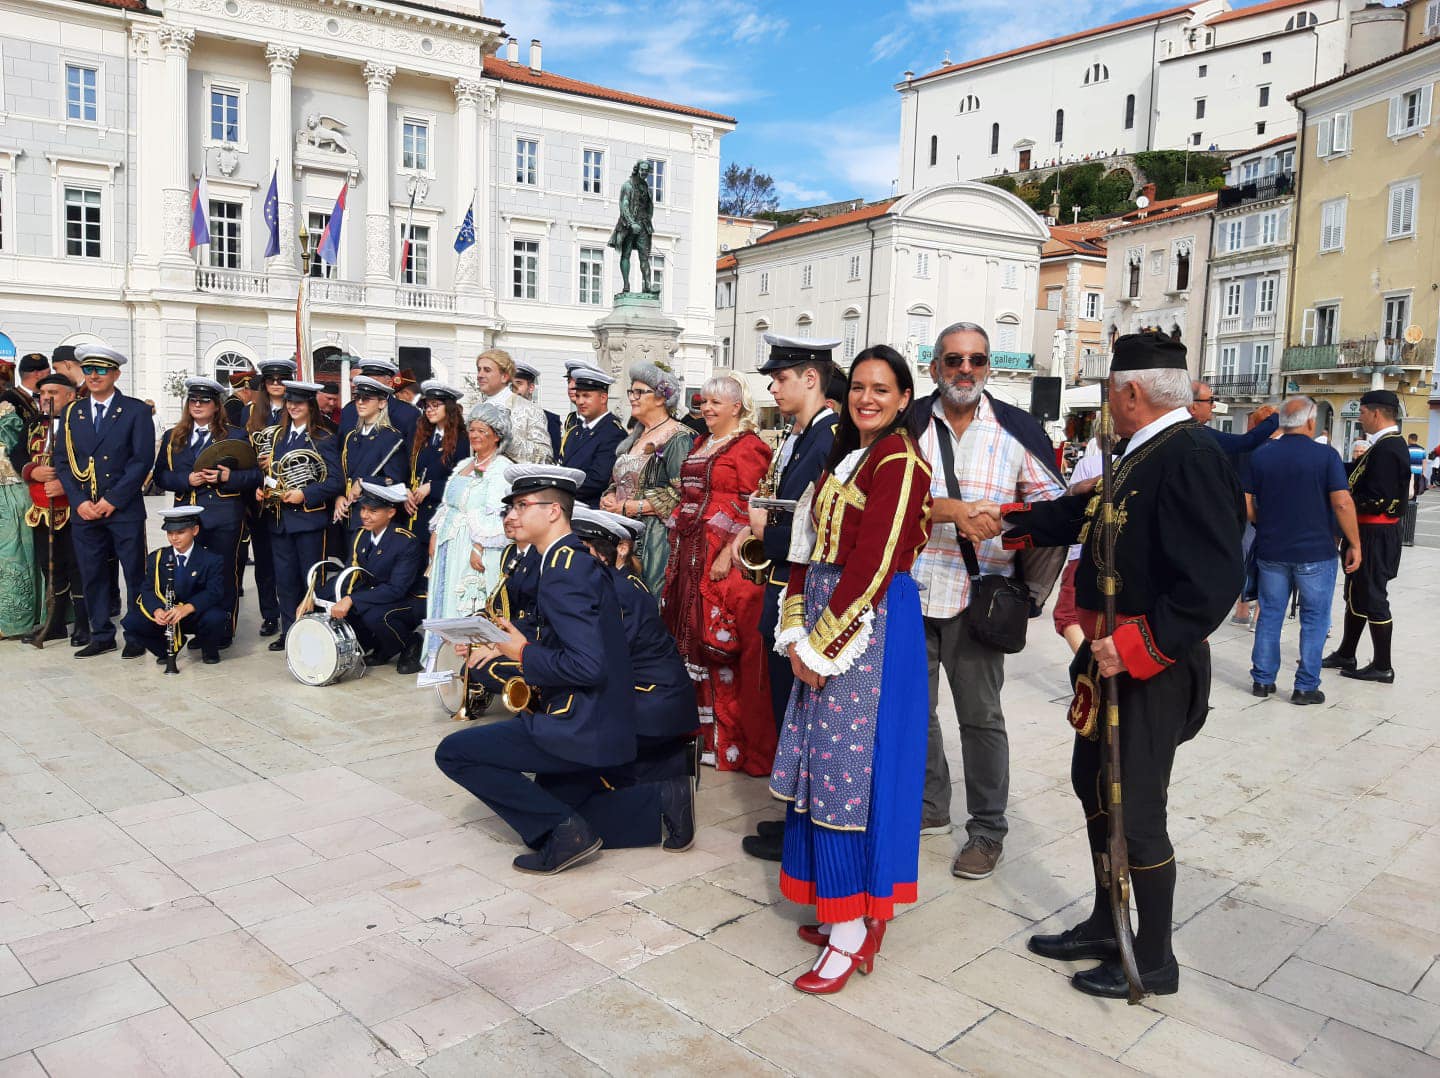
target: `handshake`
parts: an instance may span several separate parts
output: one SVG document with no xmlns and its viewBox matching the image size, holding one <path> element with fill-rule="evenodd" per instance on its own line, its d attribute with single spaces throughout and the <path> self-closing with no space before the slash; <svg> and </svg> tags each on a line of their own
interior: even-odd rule
<svg viewBox="0 0 1440 1078">
<path fill-rule="evenodd" d="M 986 500 L 967 502 L 959 499 L 940 498 L 933 500 L 932 517 L 935 523 L 953 523 L 962 536 L 975 543 L 994 538 L 1002 533 L 1003 527 L 1000 504 Z"/>
</svg>

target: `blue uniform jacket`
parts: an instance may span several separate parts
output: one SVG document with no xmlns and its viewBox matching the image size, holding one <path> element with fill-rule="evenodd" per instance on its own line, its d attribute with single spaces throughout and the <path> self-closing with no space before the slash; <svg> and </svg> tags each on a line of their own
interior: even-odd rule
<svg viewBox="0 0 1440 1078">
<path fill-rule="evenodd" d="M 552 457 L 556 460 L 560 459 L 562 426 L 561 419 L 556 413 L 546 410 L 545 413 L 548 431 L 552 449 Z"/>
<path fill-rule="evenodd" d="M 239 527 L 244 518 L 247 496 L 261 483 L 260 469 L 231 469 L 229 480 L 219 484 L 192 488 L 189 478 L 200 452 L 190 443 L 176 450 L 171 443 L 172 429 L 164 432 L 153 470 L 153 480 L 159 487 L 175 494 L 174 505 L 197 505 L 204 508 L 203 527 Z M 246 435 L 240 427 L 229 426 L 224 437 L 248 442 Z"/>
<path fill-rule="evenodd" d="M 416 429 L 420 416 L 419 410 L 407 402 L 391 397 L 386 399 L 385 405 L 390 424 L 404 435 L 407 446 L 413 444 Z M 359 425 L 357 412 L 353 401 L 347 403 L 342 409 L 338 434 L 342 438 Z"/>
<path fill-rule="evenodd" d="M 406 607 L 425 594 L 424 575 L 426 564 L 426 546 L 408 529 L 397 527 L 392 524 L 383 534 L 378 547 L 372 543 L 369 532 L 362 530 L 356 534 L 352 547 L 351 564 L 359 566 L 367 572 L 351 577 L 347 590 L 356 610 L 363 614 L 375 609 Z"/>
<path fill-rule="evenodd" d="M 109 400 L 101 427 L 97 432 L 92 416 L 93 403 L 88 397 L 76 400 L 63 412 L 60 441 L 55 456 L 56 472 L 73 509 L 88 501 L 106 500 L 116 508 L 111 520 L 142 520 L 146 513 L 141 491 L 154 457 L 154 426 L 150 408 L 144 401 L 115 392 Z"/>
<path fill-rule="evenodd" d="M 225 565 L 221 555 L 203 548 L 194 542 L 186 556 L 185 572 L 174 579 L 175 603 L 192 603 L 199 613 L 221 609 L 224 598 L 223 578 Z M 136 601 L 140 612 L 153 623 L 155 611 L 163 609 L 165 592 L 174 564 L 173 548 L 167 546 L 150 553 L 146 560 L 146 569 Z"/>
<path fill-rule="evenodd" d="M 699 724 L 694 684 L 689 677 L 673 637 L 662 623 L 656 601 L 639 576 L 612 568 L 614 588 L 621 610 L 634 679 L 636 735 L 651 738 L 676 738 L 694 732 Z"/>
<path fill-rule="evenodd" d="M 611 483 L 617 448 L 626 436 L 625 428 L 613 414 L 607 413 L 590 429 L 580 421 L 565 438 L 559 461 L 560 465 L 584 471 L 587 476 L 575 494 L 576 500 L 593 508 L 597 506 L 600 497 Z"/>
<path fill-rule="evenodd" d="M 268 426 L 278 424 L 284 414 L 283 407 L 268 407 L 269 416 L 265 425 Z M 241 425 L 248 428 L 249 420 L 256 404 L 252 403 L 244 407 L 243 417 Z"/>
<path fill-rule="evenodd" d="M 832 449 L 838 420 L 833 412 L 826 411 L 814 417 L 804 431 L 799 434 L 792 454 L 782 473 L 774 497 L 798 501 L 808 486 L 817 480 Z M 788 580 L 789 565 L 788 560 L 793 524 L 793 513 L 772 510 L 762 540 L 766 555 L 772 562 L 769 583 L 783 586 Z"/>
<path fill-rule="evenodd" d="M 326 464 L 326 476 L 323 481 L 304 485 L 305 502 L 300 505 L 291 505 L 276 501 L 272 504 L 277 530 L 283 533 L 295 533 L 322 530 L 330 523 L 330 502 L 343 490 L 344 480 L 341 469 L 338 437 L 326 429 L 322 431 L 307 428 L 297 448 L 312 448 L 320 454 Z M 271 466 L 271 474 L 277 476 L 287 451 L 284 447 L 286 432 L 282 430 L 276 440 L 274 459 Z"/>
<path fill-rule="evenodd" d="M 521 719 L 537 745 L 556 756 L 584 766 L 602 767 L 631 763 L 636 753 L 633 676 L 622 618 L 613 583 L 613 572 L 595 560 L 573 534 L 556 541 L 543 557 L 537 615 L 539 625 L 536 640 L 525 647 L 520 660 L 524 681 L 539 690 L 538 710 L 521 712 Z"/>
<path fill-rule="evenodd" d="M 347 488 L 359 479 L 383 484 L 405 484 L 408 479 L 409 444 L 402 432 L 395 428 L 377 426 L 367 434 L 361 434 L 357 426 L 341 436 L 341 468 Z M 360 527 L 359 505 L 351 507 L 349 514 L 351 525 Z"/>
<path fill-rule="evenodd" d="M 445 489 L 453 469 L 470 453 L 467 434 L 462 430 L 456 440 L 456 444 L 448 455 L 443 452 L 443 445 L 436 445 L 432 440 L 423 445 L 414 456 L 410 466 L 409 484 L 412 489 L 423 483 L 431 484 L 429 493 L 417 508 L 417 512 L 412 519 L 411 526 L 416 533 L 428 536 L 430 519 L 443 501 Z"/>
</svg>

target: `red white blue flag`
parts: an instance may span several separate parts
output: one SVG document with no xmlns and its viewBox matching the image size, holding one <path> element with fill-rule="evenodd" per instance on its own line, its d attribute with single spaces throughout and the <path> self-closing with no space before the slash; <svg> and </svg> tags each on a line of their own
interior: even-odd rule
<svg viewBox="0 0 1440 1078">
<path fill-rule="evenodd" d="M 323 262 L 332 265 L 338 264 L 339 246 L 348 190 L 348 181 L 339 192 L 330 217 L 321 236 L 318 252 Z"/>
<path fill-rule="evenodd" d="M 194 190 L 192 191 L 190 248 L 210 244 L 211 238 L 208 222 L 208 189 L 205 176 L 201 175 Z"/>
</svg>

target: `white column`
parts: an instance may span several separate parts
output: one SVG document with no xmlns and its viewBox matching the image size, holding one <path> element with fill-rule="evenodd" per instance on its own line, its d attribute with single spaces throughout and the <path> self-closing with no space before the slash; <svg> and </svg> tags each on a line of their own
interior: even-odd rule
<svg viewBox="0 0 1440 1078">
<path fill-rule="evenodd" d="M 370 62 L 363 67 L 363 75 L 368 89 L 366 231 L 366 282 L 389 282 L 392 277 L 389 197 L 391 178 L 389 155 L 390 136 L 388 89 L 395 73 L 394 66 Z"/>
<path fill-rule="evenodd" d="M 492 192 L 494 181 L 492 159 L 495 143 L 495 122 L 498 109 L 498 90 L 493 84 L 483 83 L 480 89 L 476 171 L 478 183 L 475 217 L 479 271 L 478 279 L 480 295 L 485 302 L 485 313 L 493 317 L 495 296 L 494 273 L 496 255 L 493 240 L 494 227 L 492 205 Z"/>
<path fill-rule="evenodd" d="M 157 263 L 161 250 L 163 223 L 162 194 L 167 162 L 156 160 L 156 154 L 146 153 L 138 156 L 135 175 L 128 180 L 134 184 L 136 208 L 134 265 L 152 267 Z M 132 26 L 130 31 L 131 55 L 136 71 L 136 91 L 138 100 L 145 102 L 156 100 L 159 92 L 156 82 L 159 67 L 154 58 L 158 50 L 154 32 L 148 27 Z M 137 145 L 149 146 L 151 120 L 147 118 L 146 109 L 138 110 L 134 120 Z"/>
<path fill-rule="evenodd" d="M 479 186 L 478 160 L 480 151 L 479 140 L 479 108 L 482 95 L 488 89 L 479 79 L 459 79 L 453 87 L 457 108 L 458 165 L 455 198 L 455 228 L 459 228 Z M 483 247 L 479 241 L 480 222 L 478 200 L 475 207 L 477 242 L 457 257 L 455 283 L 457 293 L 473 295 L 479 291 L 479 269 Z"/>
<path fill-rule="evenodd" d="M 269 263 L 270 272 L 279 276 L 299 277 L 299 269 L 296 211 L 294 194 L 292 84 L 293 72 L 299 56 L 299 49 L 293 46 L 272 44 L 267 46 L 265 55 L 270 69 L 270 155 L 278 176 L 277 188 L 279 204 L 278 216 L 279 252 Z M 268 180 L 264 190 L 268 192 Z"/>
<path fill-rule="evenodd" d="M 713 344 L 715 333 L 715 253 L 718 248 L 716 207 L 719 200 L 719 149 L 716 131 L 707 125 L 692 125 L 692 182 L 688 266 L 687 293 L 684 311 L 687 339 L 699 337 L 704 343 Z M 679 265 L 668 269 L 677 284 Z M 668 310 L 679 311 L 671 296 Z"/>
<path fill-rule="evenodd" d="M 158 32 L 164 55 L 163 107 L 167 114 L 166 135 L 162 141 L 170 150 L 162 198 L 164 227 L 163 258 L 168 263 L 189 265 L 189 218 L 190 180 L 188 150 L 188 58 L 194 39 L 194 29 L 176 26 L 162 26 Z"/>
</svg>

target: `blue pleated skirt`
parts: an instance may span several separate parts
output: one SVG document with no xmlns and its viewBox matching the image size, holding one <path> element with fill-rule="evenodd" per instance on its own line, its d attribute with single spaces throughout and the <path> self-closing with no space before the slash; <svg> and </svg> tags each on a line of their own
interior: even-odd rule
<svg viewBox="0 0 1440 1078">
<path fill-rule="evenodd" d="M 815 824 L 809 814 L 787 807 L 780 885 L 782 894 L 793 901 L 815 905 L 819 920 L 832 923 L 867 916 L 884 920 L 893 917 L 895 904 L 915 902 L 922 803 L 928 730 L 928 677 L 925 640 L 916 584 L 908 574 L 894 575 L 882 606 L 877 604 L 876 618 L 885 617 L 881 688 L 875 725 L 872 784 L 865 830 L 839 830 Z"/>
</svg>

